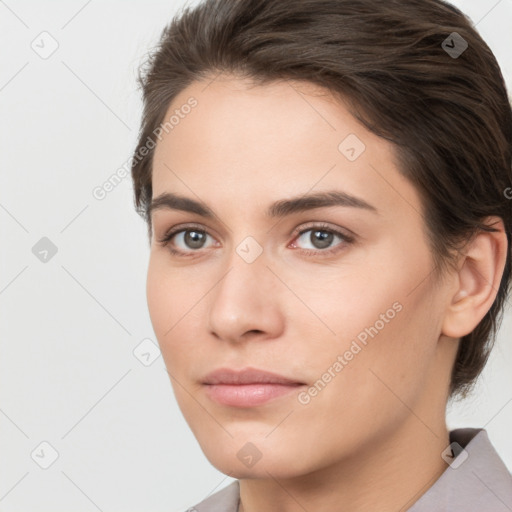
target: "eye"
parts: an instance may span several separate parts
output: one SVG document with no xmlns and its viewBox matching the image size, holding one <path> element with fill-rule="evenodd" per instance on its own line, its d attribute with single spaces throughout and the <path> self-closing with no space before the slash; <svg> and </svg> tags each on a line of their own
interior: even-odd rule
<svg viewBox="0 0 512 512">
<path fill-rule="evenodd" d="M 304 248 L 298 247 L 298 251 L 305 254 L 314 256 L 321 255 L 329 255 L 340 250 L 354 242 L 355 237 L 332 228 L 324 224 L 315 224 L 299 231 L 291 246 L 297 247 L 296 241 L 299 241 L 300 245 L 306 244 L 310 244 L 313 248 Z M 178 257 L 190 257 L 208 247 L 206 242 L 208 238 L 214 240 L 212 236 L 199 226 L 190 225 L 185 227 L 183 225 L 176 228 L 172 228 L 157 240 L 159 244 L 165 247 L 167 246 L 170 253 Z M 338 239 L 339 243 L 332 245 Z"/>
<path fill-rule="evenodd" d="M 329 254 L 336 252 L 354 241 L 354 237 L 324 225 L 317 225 L 319 224 L 301 230 L 295 240 L 299 241 L 302 244 L 309 244 L 313 247 L 299 248 L 299 251 L 308 254 Z M 337 239 L 341 241 L 337 245 L 332 245 Z M 297 243 L 294 241 L 293 246 Z"/>
<path fill-rule="evenodd" d="M 197 252 L 201 249 L 204 249 L 207 238 L 212 238 L 205 230 L 198 227 L 192 226 L 184 227 L 182 225 L 180 229 L 172 229 L 164 234 L 162 238 L 158 239 L 158 243 L 164 246 L 169 246 L 169 250 L 172 254 L 182 256 L 188 256 L 190 252 Z M 177 246 L 178 250 L 175 249 L 171 246 Z M 174 240 L 172 244 L 170 242 Z"/>
</svg>

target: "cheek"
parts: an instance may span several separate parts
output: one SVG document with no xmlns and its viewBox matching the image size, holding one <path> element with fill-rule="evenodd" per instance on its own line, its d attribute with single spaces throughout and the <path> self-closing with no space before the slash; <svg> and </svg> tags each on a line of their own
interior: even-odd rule
<svg viewBox="0 0 512 512">
<path fill-rule="evenodd" d="M 167 284 L 165 276 L 161 271 L 155 257 L 151 255 L 147 273 L 146 286 L 146 295 L 149 313 L 155 334 L 160 342 L 163 338 L 164 328 L 164 324 L 171 320 L 170 316 L 167 312 L 171 311 L 172 301 Z"/>
<path fill-rule="evenodd" d="M 335 334 L 330 333 L 317 321 L 315 325 L 324 332 L 325 343 L 320 350 L 311 345 L 308 357 L 317 375 L 313 375 L 313 379 L 319 378 L 338 361 L 336 367 L 330 370 L 338 375 L 331 389 L 337 388 L 337 396 L 357 408 L 359 404 L 381 404 L 398 403 L 393 391 L 405 400 L 414 398 L 420 391 L 422 383 L 426 379 L 430 361 L 434 357 L 438 339 L 438 319 L 441 312 L 436 310 L 435 292 L 431 281 L 425 278 L 430 272 L 430 256 L 426 249 L 415 253 L 400 251 L 390 248 L 372 262 L 368 261 L 365 269 L 354 267 L 343 271 L 343 275 L 336 276 L 335 282 L 320 278 L 314 281 L 321 286 L 322 293 L 305 287 L 301 290 L 308 299 L 308 304 Z M 302 318 L 297 325 L 297 338 L 310 338 L 303 333 L 313 333 L 311 318 Z M 385 259 L 384 254 L 393 255 Z M 336 402 L 340 399 L 330 396 Z M 335 283 L 343 283 L 343 288 Z"/>
<path fill-rule="evenodd" d="M 150 256 L 147 275 L 146 288 L 146 293 L 149 312 L 155 329 L 155 333 L 160 339 L 172 337 L 172 331 L 168 332 L 193 304 L 193 297 L 197 292 L 197 288 L 190 284 L 193 283 L 182 269 L 170 266 L 166 260 L 166 256 L 159 251 L 155 251 Z"/>
<path fill-rule="evenodd" d="M 181 373 L 189 367 L 200 351 L 201 340 L 204 340 L 204 333 L 200 332 L 202 310 L 199 302 L 205 291 L 198 285 L 193 276 L 177 267 L 173 268 L 166 264 L 165 256 L 158 254 L 151 254 L 149 263 L 146 284 L 146 295 L 149 313 L 154 332 L 158 341 L 166 367 L 173 375 Z"/>
<path fill-rule="evenodd" d="M 180 311 L 188 301 L 184 295 L 190 293 L 187 288 L 180 285 L 180 281 L 168 270 L 158 256 L 151 255 L 148 269 L 146 285 L 146 295 L 149 313 L 153 328 L 163 354 L 165 359 L 166 352 L 174 336 L 176 331 L 180 327 L 179 318 L 185 313 Z"/>
<path fill-rule="evenodd" d="M 399 295 L 402 307 L 387 324 L 376 323 L 380 313 L 386 314 L 387 301 L 366 306 L 363 314 L 354 308 L 354 314 L 358 313 L 357 323 L 367 325 L 361 330 L 359 325 L 350 327 L 352 334 L 329 345 L 329 349 L 311 351 L 309 360 L 314 368 L 311 384 L 314 389 L 311 395 L 302 397 L 301 404 L 308 403 L 298 408 L 294 417 L 298 424 L 303 421 L 312 437 L 319 439 L 318 445 L 336 459 L 337 450 L 356 453 L 366 441 L 390 434 L 399 426 L 410 413 L 409 406 L 413 411 L 428 378 L 429 362 L 433 359 L 435 348 L 434 338 L 428 330 L 428 318 L 421 306 L 427 304 L 428 300 L 423 301 L 416 297 L 412 300 Z M 356 335 L 362 332 L 366 334 L 366 344 L 360 342 Z M 299 429 L 296 441 L 300 443 L 300 435 L 304 431 Z M 351 319 L 344 315 L 346 323 Z M 340 322 L 340 331 L 344 328 Z M 325 435 L 332 430 L 332 435 Z"/>
</svg>

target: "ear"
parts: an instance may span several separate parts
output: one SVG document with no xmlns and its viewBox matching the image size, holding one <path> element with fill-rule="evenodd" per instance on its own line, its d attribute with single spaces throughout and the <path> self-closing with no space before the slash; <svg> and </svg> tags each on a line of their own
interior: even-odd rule
<svg viewBox="0 0 512 512">
<path fill-rule="evenodd" d="M 471 242 L 463 250 L 454 282 L 454 290 L 451 291 L 450 302 L 446 311 L 442 327 L 442 333 L 449 337 L 458 338 L 466 335 L 472 332 L 492 306 L 498 292 L 506 261 L 508 248 L 508 242 L 503 222 L 500 217 L 493 216 L 486 218 L 486 224 L 498 230 L 494 232 L 479 231 Z"/>
</svg>

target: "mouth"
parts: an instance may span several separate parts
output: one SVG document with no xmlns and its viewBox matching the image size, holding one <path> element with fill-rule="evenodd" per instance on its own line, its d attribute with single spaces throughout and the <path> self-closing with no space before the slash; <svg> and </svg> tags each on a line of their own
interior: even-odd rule
<svg viewBox="0 0 512 512">
<path fill-rule="evenodd" d="M 248 368 L 241 370 L 236 370 L 221 368 L 207 375 L 202 381 L 205 391 L 209 398 L 220 404 L 235 407 L 251 407 L 264 404 L 274 399 L 290 394 L 306 384 L 305 383 L 277 374 L 252 368 Z"/>
</svg>

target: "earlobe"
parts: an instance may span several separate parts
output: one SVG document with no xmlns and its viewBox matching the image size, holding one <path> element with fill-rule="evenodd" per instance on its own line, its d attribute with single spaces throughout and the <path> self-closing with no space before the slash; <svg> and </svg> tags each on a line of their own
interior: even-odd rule
<svg viewBox="0 0 512 512">
<path fill-rule="evenodd" d="M 472 332 L 492 306 L 498 292 L 506 261 L 508 244 L 503 222 L 501 218 L 493 216 L 486 219 L 486 224 L 498 230 L 494 232 L 480 231 L 463 250 L 456 278 L 457 286 L 448 305 L 443 323 L 442 331 L 444 335 L 455 338 L 459 338 Z"/>
</svg>

